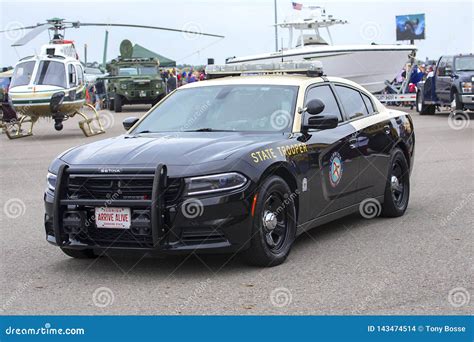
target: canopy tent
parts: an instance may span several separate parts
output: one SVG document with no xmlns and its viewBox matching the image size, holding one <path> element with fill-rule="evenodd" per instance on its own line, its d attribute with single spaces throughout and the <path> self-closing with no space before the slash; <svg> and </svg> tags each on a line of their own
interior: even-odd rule
<svg viewBox="0 0 474 342">
<path fill-rule="evenodd" d="M 160 66 L 165 67 L 175 67 L 176 65 L 176 61 L 172 60 L 154 52 L 145 48 L 138 44 L 133 45 L 133 52 L 132 57 L 139 58 L 155 58 L 159 60 L 160 64 Z"/>
</svg>

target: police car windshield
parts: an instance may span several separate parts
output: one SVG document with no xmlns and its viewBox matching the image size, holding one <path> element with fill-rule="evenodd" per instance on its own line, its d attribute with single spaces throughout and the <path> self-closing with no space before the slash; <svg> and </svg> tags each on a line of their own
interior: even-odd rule
<svg viewBox="0 0 474 342">
<path fill-rule="evenodd" d="M 474 71 L 474 56 L 467 56 L 463 57 L 460 57 L 456 58 L 455 64 L 456 68 L 456 71 Z"/>
<path fill-rule="evenodd" d="M 147 115 L 133 132 L 138 133 L 146 131 L 152 132 L 225 131 L 245 131 L 278 132 L 289 131 L 293 122 L 293 115 L 295 108 L 298 87 L 294 86 L 260 85 L 227 85 L 223 86 L 205 86 L 187 89 L 181 89 L 177 91 Z"/>
</svg>

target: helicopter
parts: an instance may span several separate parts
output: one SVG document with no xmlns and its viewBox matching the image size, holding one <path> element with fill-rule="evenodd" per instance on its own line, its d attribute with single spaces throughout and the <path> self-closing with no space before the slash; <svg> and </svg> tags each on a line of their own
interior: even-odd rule
<svg viewBox="0 0 474 342">
<path fill-rule="evenodd" d="M 224 36 L 201 32 L 154 26 L 113 23 L 92 23 L 72 22 L 59 18 L 52 18 L 43 23 L 39 23 L 35 25 L 0 31 L 0 33 L 18 30 L 31 30 L 11 46 L 23 46 L 41 33 L 47 30 L 51 31 L 49 43 L 42 46 L 39 54 L 20 59 L 15 66 L 9 89 L 9 103 L 18 114 L 18 119 L 4 122 L 4 129 L 9 140 L 33 135 L 33 127 L 39 118 L 52 118 L 54 122 L 54 128 L 58 131 L 63 130 L 63 121 L 78 115 L 83 119 L 79 123 L 79 127 L 87 138 L 105 132 L 99 114 L 91 104 L 86 103 L 86 84 L 84 76 L 84 68 L 80 60 L 73 41 L 65 39 L 65 29 L 87 26 L 120 27 L 141 28 L 179 32 L 196 35 L 224 38 Z"/>
</svg>

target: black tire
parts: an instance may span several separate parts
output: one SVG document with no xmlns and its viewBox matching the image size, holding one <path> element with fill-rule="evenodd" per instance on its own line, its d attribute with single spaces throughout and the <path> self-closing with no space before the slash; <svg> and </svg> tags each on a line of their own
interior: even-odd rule
<svg viewBox="0 0 474 342">
<path fill-rule="evenodd" d="M 107 109 L 111 111 L 114 111 L 115 107 L 114 106 L 114 100 L 112 99 L 108 99 L 107 102 L 107 107 L 108 107 Z"/>
<path fill-rule="evenodd" d="M 260 187 L 257 199 L 251 239 L 249 249 L 243 253 L 248 264 L 256 266 L 266 267 L 270 267 L 278 265 L 284 262 L 289 254 L 296 235 L 296 210 L 294 201 L 296 194 L 292 193 L 288 185 L 281 177 L 275 176 L 271 176 L 263 181 Z"/>
<path fill-rule="evenodd" d="M 458 92 L 455 90 L 453 90 L 451 96 L 451 104 L 452 102 L 452 105 L 454 100 L 454 105 L 455 106 L 451 105 L 453 110 L 457 111 L 461 111 L 464 109 L 463 106 L 461 97 L 460 97 Z"/>
<path fill-rule="evenodd" d="M 402 150 L 398 148 L 395 148 L 391 155 L 390 163 L 384 196 L 384 202 L 382 208 L 382 215 L 386 217 L 398 217 L 404 214 L 408 206 L 410 191 L 410 172 L 406 158 Z"/>
<path fill-rule="evenodd" d="M 62 251 L 67 255 L 73 258 L 80 259 L 90 259 L 97 258 L 92 249 L 85 249 L 81 250 L 79 249 L 75 249 L 61 248 Z"/>
<path fill-rule="evenodd" d="M 422 92 L 418 92 L 416 98 L 416 108 L 420 115 L 434 115 L 436 110 L 436 109 L 435 105 L 427 105 L 423 103 L 423 97 Z"/>
<path fill-rule="evenodd" d="M 114 108 L 115 112 L 122 112 L 122 100 L 120 95 L 115 95 L 114 100 Z"/>
</svg>

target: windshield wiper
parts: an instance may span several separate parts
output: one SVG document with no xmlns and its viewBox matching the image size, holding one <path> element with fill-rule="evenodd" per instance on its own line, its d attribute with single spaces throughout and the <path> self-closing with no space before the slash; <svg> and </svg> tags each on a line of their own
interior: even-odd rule
<svg viewBox="0 0 474 342">
<path fill-rule="evenodd" d="M 224 130 L 220 129 L 206 128 L 198 128 L 200 129 L 189 130 L 183 131 L 186 132 L 232 132 L 235 130 Z"/>
</svg>

